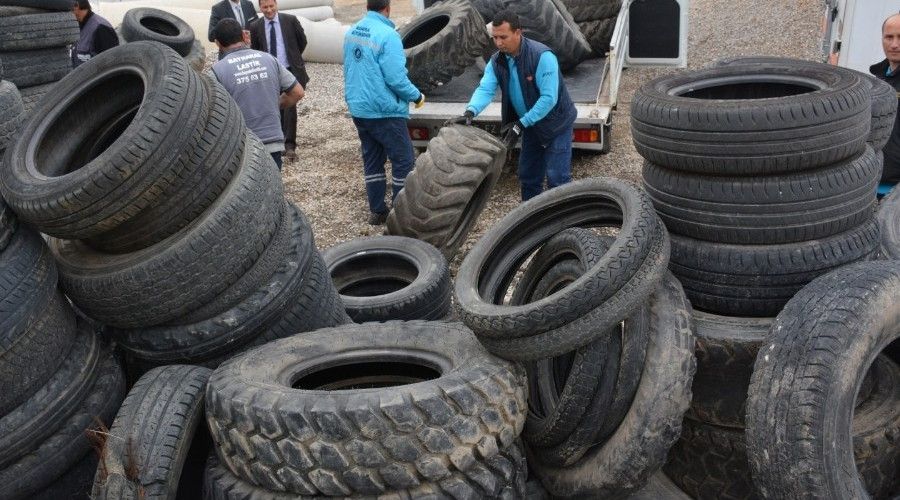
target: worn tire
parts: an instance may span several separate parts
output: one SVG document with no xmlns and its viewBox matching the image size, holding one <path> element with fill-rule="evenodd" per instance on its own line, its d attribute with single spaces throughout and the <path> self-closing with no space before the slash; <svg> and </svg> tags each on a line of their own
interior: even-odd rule
<svg viewBox="0 0 900 500">
<path fill-rule="evenodd" d="M 437 247 L 449 261 L 465 241 L 470 231 L 488 202 L 491 194 L 500 176 L 506 150 L 502 142 L 492 135 L 474 127 L 455 125 L 443 127 L 437 136 L 429 142 L 428 149 L 417 158 L 415 167 L 406 179 L 404 189 L 398 194 L 387 220 L 386 234 L 410 237 L 423 240 Z"/>
<path fill-rule="evenodd" d="M 170 48 L 149 42 L 135 42 L 100 54 L 54 86 L 41 105 L 32 112 L 39 116 L 26 121 L 19 140 L 9 147 L 0 178 L 0 191 L 22 220 L 31 223 L 43 232 L 61 238 L 90 238 L 114 228 L 161 201 L 161 196 L 184 168 L 179 160 L 205 116 L 208 104 L 200 77 Z M 123 126 L 137 105 L 141 105 L 124 131 L 114 125 Z M 146 90 L 140 82 L 146 81 Z"/>
<path fill-rule="evenodd" d="M 166 323 L 184 316 L 206 305 L 239 281 L 256 263 L 280 228 L 284 209 L 281 179 L 269 154 L 258 140 L 248 133 L 242 166 L 221 195 L 200 217 L 178 233 L 151 247 L 128 254 L 116 255 L 100 253 L 75 240 L 51 239 L 51 247 L 57 259 L 62 287 L 74 304 L 88 316 L 107 325 L 122 328 L 136 328 Z M 241 283 L 255 291 L 271 274 L 254 286 L 249 283 Z"/>
<path fill-rule="evenodd" d="M 680 435 L 682 418 L 689 405 L 691 397 L 690 386 L 695 369 L 694 338 L 691 332 L 690 305 L 676 279 L 669 274 L 650 298 L 650 338 L 647 347 L 646 360 L 636 394 L 623 422 L 605 442 L 599 443 L 574 465 L 564 468 L 548 466 L 540 461 L 540 456 L 530 449 L 528 455 L 530 465 L 550 494 L 561 497 L 584 496 L 592 498 L 623 498 L 641 488 L 662 467 L 669 449 Z"/>
<path fill-rule="evenodd" d="M 72 14 L 68 12 L 48 12 L 6 17 L 0 17 L 0 51 L 18 51 L 67 46 L 77 41 L 80 35 L 79 25 Z"/>
<path fill-rule="evenodd" d="M 423 483 L 409 490 L 404 498 L 425 498 L 444 499 L 459 498 L 459 495 L 475 494 L 475 498 L 486 498 L 508 500 L 517 500 L 527 496 L 525 483 L 527 469 L 524 456 L 517 443 L 501 451 L 485 462 L 485 467 L 468 473 L 454 472 L 440 481 L 445 484 L 469 485 L 469 488 L 459 486 L 451 491 L 439 485 Z M 288 493 L 269 491 L 238 478 L 213 454 L 209 458 L 204 479 L 203 492 L 203 500 L 296 500 L 317 498 Z M 472 488 L 471 485 L 485 485 Z"/>
<path fill-rule="evenodd" d="M 485 21 L 469 0 L 444 0 L 431 6 L 402 27 L 399 31 L 406 56 L 406 65 L 410 80 L 420 90 L 426 93 L 438 86 L 449 82 L 453 77 L 461 75 L 475 60 L 483 54 L 490 44 L 490 39 L 485 30 Z"/>
<path fill-rule="evenodd" d="M 90 497 L 93 480 L 99 460 L 95 450 L 91 449 L 86 452 L 84 456 L 60 476 L 56 478 L 46 487 L 30 496 L 28 500 L 82 500 Z"/>
<path fill-rule="evenodd" d="M 900 260 L 900 189 L 893 189 L 890 194 L 881 201 L 876 216 L 876 220 L 879 226 L 880 234 L 879 256 L 883 259 L 894 260 Z"/>
<path fill-rule="evenodd" d="M 183 57 L 190 67 L 199 73 L 203 73 L 206 59 L 206 50 L 200 40 L 194 40 L 192 44 L 190 52 Z"/>
<path fill-rule="evenodd" d="M 2 154 L 13 140 L 14 141 L 25 118 L 25 108 L 21 95 L 15 85 L 8 81 L 0 81 L 0 162 L 2 162 Z"/>
<path fill-rule="evenodd" d="M 72 3 L 67 0 L 2 0 L 3 6 L 23 7 L 54 11 L 70 11 L 72 7 Z"/>
<path fill-rule="evenodd" d="M 777 315 L 790 298 L 813 279 L 839 267 L 872 257 L 880 242 L 877 224 L 872 220 L 849 231 L 818 240 L 778 245 L 738 245 L 711 243 L 673 235 L 670 268 L 681 281 L 694 307 L 707 312 L 729 316 L 770 317 Z"/>
<path fill-rule="evenodd" d="M 660 77 L 636 90 L 631 109 L 632 134 L 637 152 L 651 162 L 674 169 L 703 174 L 750 175 L 784 173 L 823 167 L 849 158 L 862 152 L 869 133 L 871 120 L 870 83 L 857 73 L 820 66 L 797 64 L 720 66 Z M 813 84 L 821 90 L 809 90 Z"/>
<path fill-rule="evenodd" d="M 851 441 L 855 399 L 868 368 L 880 352 L 900 337 L 900 310 L 896 302 L 900 292 L 900 262 L 875 261 L 848 266 L 813 281 L 792 299 L 778 316 L 766 341 L 765 356 L 757 356 L 748 394 L 747 417 L 747 445 L 752 474 L 759 493 L 768 498 L 863 498 L 868 496 L 854 458 L 854 445 Z M 900 406 L 894 403 L 892 412 Z"/>
<path fill-rule="evenodd" d="M 669 239 L 665 228 L 653 210 L 649 198 L 633 184 L 610 178 L 593 178 L 570 183 L 548 191 L 516 207 L 482 237 L 462 262 L 455 282 L 455 294 L 461 318 L 492 352 L 508 359 L 531 360 L 561 355 L 583 346 L 598 338 L 638 308 L 656 287 L 664 275 L 669 253 Z M 567 227 L 621 226 L 618 235 L 608 251 L 599 262 L 576 281 L 548 297 L 524 305 L 502 305 L 509 284 L 520 266 L 533 250 Z"/>
<path fill-rule="evenodd" d="M 557 57 L 561 68 L 565 70 L 574 67 L 581 61 L 589 57 L 591 53 L 591 47 L 561 0 L 474 0 L 473 4 L 487 22 L 493 19 L 494 15 L 501 10 L 508 9 L 519 16 L 524 33 L 528 38 L 547 45 Z"/>
<path fill-rule="evenodd" d="M 20 94 L 23 102 L 24 110 L 27 113 L 31 111 L 43 101 L 44 97 L 57 82 L 52 82 L 50 83 L 28 87 L 24 87 L 19 89 Z"/>
<path fill-rule="evenodd" d="M 615 19 L 621 9 L 622 4 L 622 0 L 561 0 L 561 2 L 566 8 L 574 20 L 579 23 L 604 19 L 611 18 Z"/>
<path fill-rule="evenodd" d="M 433 480 L 445 493 L 494 494 L 499 486 L 494 480 L 480 485 L 461 480 L 439 481 L 454 471 L 488 474 L 485 462 L 514 443 L 524 424 L 526 403 L 523 371 L 518 367 L 490 356 L 468 329 L 456 324 L 417 321 L 378 323 L 331 328 L 276 341 L 243 354 L 220 366 L 210 380 L 207 391 L 207 418 L 220 459 L 238 477 L 270 490 L 308 495 L 380 494 L 387 491 L 402 491 Z M 287 386 L 277 372 L 300 367 L 299 378 Z M 352 389 L 354 381 L 371 380 L 376 388 L 360 390 Z M 373 350 L 361 358 L 354 354 L 362 344 Z M 291 463 L 290 474 L 282 474 L 284 461 Z"/>
<path fill-rule="evenodd" d="M 193 446 L 195 433 L 205 432 L 203 397 L 207 381 L 212 371 L 202 367 L 179 365 L 172 365 L 152 370 L 142 376 L 131 389 L 116 415 L 103 448 L 103 465 L 95 477 L 91 498 L 96 500 L 153 499 L 175 499 L 183 481 L 199 482 L 200 477 L 182 477 L 182 469 Z M 200 456 L 206 456 L 210 450 L 205 449 Z"/>
<path fill-rule="evenodd" d="M 132 42 L 144 40 L 158 42 L 170 47 L 183 56 L 187 56 L 190 52 L 195 39 L 195 35 L 191 27 L 179 17 L 162 10 L 148 7 L 141 7 L 128 10 L 123 17 L 121 27 L 121 35 L 128 42 Z"/>
<path fill-rule="evenodd" d="M 112 354 L 104 353 L 98 367 L 95 382 L 84 399 L 74 404 L 67 419 L 57 424 L 51 435 L 42 441 L 34 444 L 34 450 L 14 463 L 0 470 L 4 499 L 15 500 L 35 498 L 36 494 L 47 488 L 90 453 L 92 445 L 88 435 L 97 436 L 99 424 L 108 425 L 112 420 L 123 399 L 125 391 L 125 379 L 121 368 Z"/>
<path fill-rule="evenodd" d="M 331 247 L 322 254 L 332 280 L 351 319 L 358 323 L 373 321 L 404 320 L 436 320 L 444 318 L 449 312 L 451 304 L 451 285 L 449 267 L 446 260 L 438 250 L 430 244 L 410 238 L 395 236 L 377 236 L 351 240 Z"/>
<path fill-rule="evenodd" d="M 643 183 L 658 213 L 670 231 L 681 236 L 719 243 L 758 245 L 790 243 L 820 239 L 850 230 L 870 219 L 877 201 L 875 193 L 881 174 L 881 163 L 873 150 L 867 146 L 863 154 L 852 159 L 819 169 L 774 176 L 718 176 L 686 173 L 645 162 L 643 169 Z"/>
<path fill-rule="evenodd" d="M 2 252 L 8 245 L 18 226 L 18 221 L 15 215 L 10 208 L 0 196 L 0 252 Z"/>
<path fill-rule="evenodd" d="M 579 29 L 591 47 L 594 54 L 598 56 L 605 56 L 609 49 L 611 40 L 617 19 L 615 16 L 610 18 L 581 22 L 578 23 Z"/>
<path fill-rule="evenodd" d="M 10 81 L 18 87 L 26 87 L 44 84 L 60 80 L 72 70 L 68 47 L 52 47 L 32 50 L 7 51 L 0 53 L 0 63 L 3 67 L 3 78 Z"/>
</svg>

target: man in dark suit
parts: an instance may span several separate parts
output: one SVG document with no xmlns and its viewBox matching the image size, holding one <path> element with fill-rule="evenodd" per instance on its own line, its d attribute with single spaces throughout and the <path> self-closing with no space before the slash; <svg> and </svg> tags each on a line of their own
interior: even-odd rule
<svg viewBox="0 0 900 500">
<path fill-rule="evenodd" d="M 208 30 L 208 40 L 213 43 L 213 30 L 220 20 L 228 18 L 235 19 L 241 24 L 242 28 L 246 30 L 252 22 L 259 18 L 252 3 L 247 0 L 222 0 L 212 6 Z"/>
<path fill-rule="evenodd" d="M 305 91 L 309 80 L 302 55 L 307 43 L 305 33 L 297 17 L 289 14 L 279 13 L 276 0 L 260 0 L 259 4 L 263 17 L 254 22 L 250 27 L 251 39 L 251 48 L 269 53 L 273 56 L 294 75 Z M 294 157 L 296 145 L 297 110 L 295 106 L 282 110 L 282 128 L 285 138 L 285 157 Z"/>
</svg>

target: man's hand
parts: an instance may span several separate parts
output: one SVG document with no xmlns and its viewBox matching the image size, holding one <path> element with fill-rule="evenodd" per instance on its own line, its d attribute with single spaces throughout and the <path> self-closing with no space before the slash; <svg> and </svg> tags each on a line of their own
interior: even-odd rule
<svg viewBox="0 0 900 500">
<path fill-rule="evenodd" d="M 425 101 L 425 97 L 424 93 L 420 93 L 420 98 L 415 103 L 415 109 L 418 109 L 424 106 Z"/>
<path fill-rule="evenodd" d="M 506 125 L 501 128 L 501 134 L 508 150 L 510 150 L 515 147 L 525 128 L 519 120 Z"/>
<path fill-rule="evenodd" d="M 464 124 L 471 127 L 474 116 L 475 116 L 473 111 L 467 109 L 464 114 L 446 121 L 442 126 L 448 126 L 454 124 Z"/>
</svg>

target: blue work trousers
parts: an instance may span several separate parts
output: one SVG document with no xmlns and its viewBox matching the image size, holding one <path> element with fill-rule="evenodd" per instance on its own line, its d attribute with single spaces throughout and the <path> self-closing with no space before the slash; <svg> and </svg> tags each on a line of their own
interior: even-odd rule
<svg viewBox="0 0 900 500">
<path fill-rule="evenodd" d="M 404 186 L 406 177 L 414 166 L 414 156 L 412 143 L 407 128 L 407 120 L 403 118 L 366 119 L 353 117 L 353 121 L 356 127 L 361 142 L 366 190 L 370 213 L 383 213 L 387 211 L 385 200 L 386 185 L 385 162 L 389 158 L 392 164 L 392 201 Z"/>
<path fill-rule="evenodd" d="M 528 128 L 523 131 L 521 149 L 519 158 L 518 175 L 521 186 L 521 197 L 524 202 L 543 192 L 544 177 L 546 177 L 548 190 L 571 181 L 572 136 L 574 130 L 570 126 L 545 146 L 542 145 L 536 133 Z"/>
</svg>

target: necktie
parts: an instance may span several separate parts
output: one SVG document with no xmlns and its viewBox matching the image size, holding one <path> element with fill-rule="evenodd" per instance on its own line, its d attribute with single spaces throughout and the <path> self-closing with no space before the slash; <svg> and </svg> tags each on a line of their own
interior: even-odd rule
<svg viewBox="0 0 900 500">
<path fill-rule="evenodd" d="M 236 7 L 235 12 L 237 16 L 236 18 L 243 28 L 245 23 L 244 21 L 242 7 L 239 1 Z"/>
<path fill-rule="evenodd" d="M 275 25 L 274 21 L 270 21 L 269 46 L 269 51 L 272 56 L 277 58 L 278 55 L 277 50 L 277 42 L 275 29 Z"/>
</svg>

